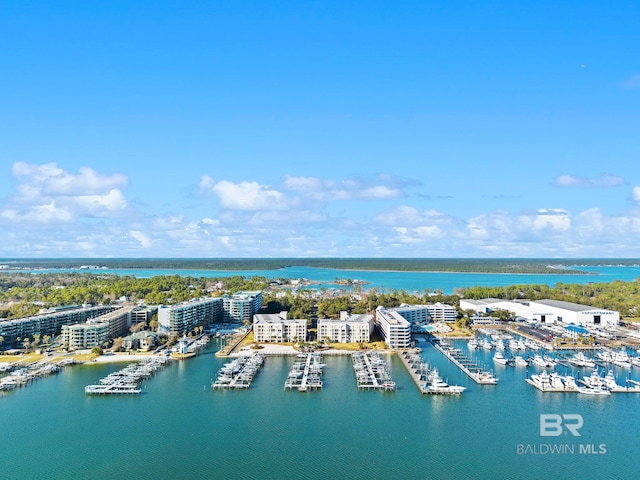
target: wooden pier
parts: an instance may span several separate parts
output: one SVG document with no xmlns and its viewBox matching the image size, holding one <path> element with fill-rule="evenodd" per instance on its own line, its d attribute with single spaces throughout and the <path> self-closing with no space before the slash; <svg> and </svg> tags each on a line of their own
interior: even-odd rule
<svg viewBox="0 0 640 480">
<path fill-rule="evenodd" d="M 415 384 L 421 393 L 424 394 L 428 393 L 425 387 L 426 375 L 428 367 L 421 358 L 418 350 L 413 349 L 409 350 L 404 350 L 400 351 L 398 356 L 407 370 Z"/>
</svg>

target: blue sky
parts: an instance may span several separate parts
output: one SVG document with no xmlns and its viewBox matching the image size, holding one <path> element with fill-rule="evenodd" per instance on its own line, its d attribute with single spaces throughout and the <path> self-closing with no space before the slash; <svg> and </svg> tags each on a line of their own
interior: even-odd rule
<svg viewBox="0 0 640 480">
<path fill-rule="evenodd" d="M 0 209 L 1 257 L 640 257 L 640 19 L 640 3 L 589 1 L 333 2 L 49 1 L 5 1 L 0 6 Z"/>
</svg>

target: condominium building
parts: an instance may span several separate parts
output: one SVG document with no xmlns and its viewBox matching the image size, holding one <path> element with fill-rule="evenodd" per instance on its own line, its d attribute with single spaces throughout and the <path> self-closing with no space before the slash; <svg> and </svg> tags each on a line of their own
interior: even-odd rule
<svg viewBox="0 0 640 480">
<path fill-rule="evenodd" d="M 386 309 L 383 307 L 377 307 L 375 314 L 375 323 L 387 345 L 391 348 L 406 348 L 410 346 L 411 338 L 411 325 L 408 320 L 403 317 L 399 312 L 393 309 Z"/>
<path fill-rule="evenodd" d="M 43 336 L 47 335 L 52 336 L 60 335 L 63 325 L 71 325 L 85 322 L 89 319 L 91 319 L 112 311 L 117 307 L 106 305 L 92 306 L 74 305 L 48 309 L 40 314 L 33 316 L 9 320 L 0 321 L 0 336 L 3 340 L 1 345 L 11 345 L 15 343 L 18 338 L 23 339 L 32 337 L 37 334 Z"/>
<path fill-rule="evenodd" d="M 356 343 L 369 342 L 374 328 L 374 315 L 368 314 L 348 315 L 347 312 L 341 312 L 341 319 L 318 319 L 317 326 L 317 336 L 318 340 L 327 339 L 331 342 L 338 343 Z"/>
<path fill-rule="evenodd" d="M 158 307 L 158 333 L 174 334 L 180 336 L 186 334 L 195 327 L 201 325 L 207 326 L 211 323 L 219 320 L 222 316 L 223 298 L 218 298 L 209 297 L 205 298 L 195 299 L 175 305 Z"/>
<path fill-rule="evenodd" d="M 131 312 L 131 326 L 142 322 L 149 323 L 154 314 L 158 313 L 158 306 L 136 306 Z"/>
<path fill-rule="evenodd" d="M 254 314 L 258 312 L 262 305 L 262 291 L 240 291 L 230 295 L 225 295 L 222 297 L 223 301 L 223 321 L 232 323 L 247 322 L 251 322 Z"/>
<path fill-rule="evenodd" d="M 62 326 L 62 337 L 63 345 L 71 349 L 82 349 L 91 348 L 97 346 L 101 346 L 110 339 L 109 332 L 109 323 L 91 320 L 86 323 Z"/>
<path fill-rule="evenodd" d="M 293 342 L 306 340 L 307 334 L 307 321 L 303 319 L 287 319 L 287 312 L 282 312 L 279 314 L 257 314 L 253 316 L 253 329 L 255 342 Z"/>
<path fill-rule="evenodd" d="M 457 319 L 458 313 L 456 308 L 452 306 L 438 302 L 434 304 L 418 305 L 414 305 L 402 304 L 401 306 L 388 309 L 396 311 L 412 324 L 421 324 L 429 322 L 427 321 L 438 322 L 453 322 Z"/>
</svg>

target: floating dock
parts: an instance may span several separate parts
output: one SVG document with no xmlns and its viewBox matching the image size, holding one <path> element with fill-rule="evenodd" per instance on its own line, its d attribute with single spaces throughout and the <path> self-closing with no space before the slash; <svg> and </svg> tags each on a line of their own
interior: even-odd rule
<svg viewBox="0 0 640 480">
<path fill-rule="evenodd" d="M 164 356 L 160 356 L 128 365 L 124 368 L 116 372 L 114 372 L 101 379 L 98 384 L 85 386 L 85 393 L 91 395 L 109 395 L 114 394 L 118 395 L 127 394 L 141 394 L 140 383 L 149 378 L 158 370 L 163 367 L 170 361 L 168 357 Z"/>
<path fill-rule="evenodd" d="M 11 374 L 0 379 L 0 391 L 7 391 L 27 385 L 36 379 L 55 374 L 60 371 L 60 367 L 55 364 L 39 361 L 23 367 L 15 368 L 15 365 L 10 365 L 10 367 L 4 367 L 2 371 L 11 372 Z"/>
<path fill-rule="evenodd" d="M 323 385 L 322 378 L 322 370 L 324 366 L 321 362 L 321 354 L 316 352 L 305 353 L 299 354 L 288 375 L 284 385 L 284 390 L 289 390 L 296 389 L 300 392 L 305 392 L 308 390 L 316 390 L 321 389 Z"/>
<path fill-rule="evenodd" d="M 261 353 L 254 353 L 248 356 L 240 356 L 224 365 L 219 371 L 217 378 L 211 385 L 212 389 L 249 389 L 253 380 L 264 363 L 265 355 Z"/>
<path fill-rule="evenodd" d="M 490 372 L 484 371 L 480 368 L 457 349 L 453 349 L 448 347 L 445 348 L 436 341 L 431 340 L 432 345 L 478 384 L 487 385 L 496 385 L 499 379 Z"/>
<path fill-rule="evenodd" d="M 356 378 L 358 389 L 374 389 L 386 391 L 396 391 L 396 385 L 393 381 L 386 368 L 386 363 L 377 352 L 371 350 L 363 352 L 354 352 L 352 355 L 352 362 Z"/>
<path fill-rule="evenodd" d="M 455 385 L 449 385 L 443 381 L 436 369 L 432 368 L 422 360 L 419 349 L 411 349 L 405 350 L 399 352 L 399 357 L 407 369 L 411 377 L 421 393 L 431 395 L 460 395 L 467 387 Z"/>
</svg>

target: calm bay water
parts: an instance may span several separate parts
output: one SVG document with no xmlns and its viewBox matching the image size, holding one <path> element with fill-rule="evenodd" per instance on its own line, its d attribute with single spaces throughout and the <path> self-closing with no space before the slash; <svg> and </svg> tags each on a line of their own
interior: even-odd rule
<svg viewBox="0 0 640 480">
<path fill-rule="evenodd" d="M 571 394 L 542 393 L 525 383 L 526 369 L 496 366 L 485 351 L 474 353 L 477 362 L 495 370 L 500 379 L 498 386 L 478 386 L 428 344 L 421 344 L 425 361 L 438 368 L 449 382 L 469 387 L 462 396 L 421 396 L 398 358 L 386 355 L 398 392 L 358 392 L 349 357 L 325 357 L 324 390 L 304 394 L 282 388 L 293 357 L 269 357 L 249 391 L 212 391 L 209 383 L 226 360 L 215 357 L 215 342 L 194 359 L 169 365 L 143 384 L 144 394 L 131 397 L 92 397 L 84 395 L 84 388 L 124 364 L 79 365 L 8 394 L 0 394 L 0 477 L 10 479 L 43 478 L 57 479 L 116 478 L 154 479 L 161 478 L 297 479 L 346 478 L 406 479 L 446 478 L 512 479 L 635 478 L 640 462 L 636 453 L 640 438 L 637 416 L 640 394 L 615 394 L 605 398 Z M 328 280 L 338 276 L 388 283 L 388 288 L 415 290 L 489 284 L 574 282 L 565 276 L 542 281 L 539 275 L 428 274 L 381 272 L 348 272 L 327 270 Z M 540 414 L 568 414 L 581 414 L 585 420 L 579 436 L 540 437 Z M 636 267 L 599 267 L 600 275 L 574 278 L 586 282 L 636 278 L 640 273 Z M 292 276 L 321 280 L 318 269 L 293 269 Z M 620 384 L 630 377 L 640 381 L 640 369 L 615 372 Z M 605 446 L 605 454 L 580 453 L 580 445 Z M 540 453 L 551 445 L 574 447 L 561 453 Z M 519 444 L 539 453 L 518 454 Z M 286 276 L 280 270 L 271 276 Z"/>
<path fill-rule="evenodd" d="M 27 270 L 34 273 L 57 272 L 79 272 L 129 275 L 141 278 L 148 278 L 161 275 L 175 275 L 214 278 L 221 278 L 233 276 L 262 276 L 270 279 L 279 278 L 304 278 L 320 282 L 316 287 L 337 287 L 329 283 L 338 278 L 346 278 L 363 280 L 369 283 L 364 288 L 375 288 L 381 291 L 403 290 L 412 292 L 417 291 L 421 292 L 429 288 L 433 290 L 441 289 L 444 293 L 449 294 L 456 288 L 478 286 L 504 286 L 518 284 L 543 284 L 552 286 L 559 282 L 566 283 L 586 284 L 593 282 L 610 282 L 614 280 L 632 281 L 640 277 L 640 267 L 630 266 L 582 266 L 573 268 L 589 272 L 590 274 L 565 275 L 549 274 L 511 274 L 477 273 L 423 272 L 370 271 L 362 270 L 341 270 L 325 268 L 297 267 L 289 267 L 277 270 L 249 270 L 231 271 L 227 270 L 139 269 L 74 270 L 70 269 L 44 270 Z"/>
<path fill-rule="evenodd" d="M 144 394 L 131 397 L 90 397 L 82 389 L 123 364 L 77 366 L 0 397 L 0 462 L 3 478 L 79 478 L 186 478 L 309 479 L 332 478 L 511 478 L 633 478 L 639 465 L 636 452 L 640 434 L 637 421 L 640 394 L 617 394 L 604 398 L 570 394 L 543 394 L 525 383 L 525 369 L 493 366 L 488 353 L 478 352 L 475 359 L 495 369 L 500 379 L 498 386 L 477 386 L 433 348 L 422 343 L 424 360 L 440 369 L 449 382 L 469 387 L 461 397 L 421 396 L 397 356 L 385 355 L 399 390 L 392 393 L 358 391 L 349 357 L 325 357 L 324 390 L 306 393 L 284 391 L 283 385 L 293 357 L 269 357 L 249 391 L 211 391 L 209 383 L 225 360 L 214 357 L 214 345 L 189 361 L 175 362 L 144 383 Z M 585 421 L 579 437 L 539 437 L 539 414 L 581 413 Z M 518 455 L 518 445 L 575 444 L 575 454 Z M 606 445 L 605 455 L 579 454 L 578 444 Z M 630 373 L 616 372 L 620 384 Z"/>
</svg>

